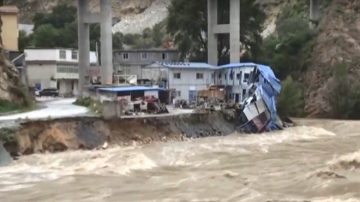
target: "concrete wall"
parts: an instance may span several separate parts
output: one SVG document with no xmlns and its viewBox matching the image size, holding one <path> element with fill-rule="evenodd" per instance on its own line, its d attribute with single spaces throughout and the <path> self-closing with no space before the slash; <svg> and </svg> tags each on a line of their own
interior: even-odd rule
<svg viewBox="0 0 360 202">
<path fill-rule="evenodd" d="M 141 50 L 137 51 L 118 51 L 114 52 L 114 62 L 115 64 L 119 64 L 126 65 L 124 64 L 137 65 L 148 65 L 152 63 L 157 61 L 161 62 L 165 62 L 178 61 L 179 59 L 179 53 L 176 51 L 170 51 L 166 50 L 162 51 L 152 51 L 146 50 L 142 51 Z M 167 59 L 162 59 L 163 53 L 167 55 Z M 128 59 L 124 59 L 123 55 L 125 54 L 129 55 L 128 56 Z M 141 57 L 144 54 L 146 54 L 146 58 Z"/>
<path fill-rule="evenodd" d="M 176 99 L 183 99 L 188 101 L 189 99 L 189 91 L 195 91 L 204 90 L 208 88 L 213 82 L 212 81 L 211 75 L 213 71 L 212 70 L 196 69 L 169 69 L 168 76 L 169 79 L 168 84 L 170 89 L 176 89 L 176 91 L 180 91 L 180 96 L 177 96 Z M 174 78 L 174 73 L 180 73 L 182 78 L 178 79 Z M 197 79 L 196 76 L 197 73 L 202 73 L 203 75 L 203 79 Z"/>
<path fill-rule="evenodd" d="M 34 87 L 36 83 L 40 83 L 43 89 L 44 88 L 49 88 L 54 86 L 51 86 L 51 80 L 50 82 L 51 77 L 55 76 L 56 72 L 56 64 L 42 64 L 44 65 L 36 64 L 29 64 L 27 67 L 27 73 L 30 87 Z"/>
<path fill-rule="evenodd" d="M 18 51 L 18 39 L 19 35 L 18 22 L 18 17 L 16 13 L 7 13 L 5 14 L 0 14 L 1 15 L 1 19 L 3 24 L 1 28 L 2 32 L 1 33 L 2 40 L 4 49 L 11 51 Z"/>
<path fill-rule="evenodd" d="M 25 49 L 24 51 L 26 55 L 26 61 L 52 61 L 69 62 L 78 63 L 78 52 L 77 50 L 67 49 Z M 90 59 L 90 63 L 97 63 L 97 57 L 95 52 L 92 52 L 91 51 L 89 61 Z M 65 51 L 65 58 L 60 58 L 60 53 L 61 51 Z M 72 58 L 72 52 L 74 52 L 75 53 L 77 57 L 76 58 Z"/>
<path fill-rule="evenodd" d="M 67 95 L 65 96 L 72 95 L 77 95 L 78 91 L 78 80 L 60 79 L 58 80 L 59 86 L 59 94 L 62 95 Z"/>
</svg>

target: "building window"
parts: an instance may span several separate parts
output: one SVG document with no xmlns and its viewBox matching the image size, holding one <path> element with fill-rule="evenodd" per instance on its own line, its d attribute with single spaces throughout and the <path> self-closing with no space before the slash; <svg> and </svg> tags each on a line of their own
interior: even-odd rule
<svg viewBox="0 0 360 202">
<path fill-rule="evenodd" d="M 181 79 L 181 73 L 174 73 L 173 77 L 174 75 L 174 79 Z"/>
<path fill-rule="evenodd" d="M 219 73 L 218 77 L 220 80 L 222 76 L 221 73 Z"/>
<path fill-rule="evenodd" d="M 235 72 L 231 71 L 229 76 L 231 81 L 232 79 L 233 81 L 234 74 L 234 73 Z"/>
<path fill-rule="evenodd" d="M 76 66 L 66 65 L 61 65 L 57 66 L 57 72 L 60 73 L 78 73 L 78 68 Z"/>
<path fill-rule="evenodd" d="M 245 73 L 244 76 L 244 82 L 247 83 L 249 79 L 250 74 L 249 73 Z"/>
<path fill-rule="evenodd" d="M 124 53 L 122 54 L 123 60 L 128 60 L 129 58 L 129 54 L 128 53 Z"/>
<path fill-rule="evenodd" d="M 142 60 L 146 60 L 147 58 L 147 53 L 141 53 L 141 58 Z"/>
<path fill-rule="evenodd" d="M 59 58 L 62 59 L 66 59 L 66 51 L 64 50 L 60 50 L 59 53 Z"/>
<path fill-rule="evenodd" d="M 203 73 L 196 73 L 196 79 L 203 79 Z"/>
<path fill-rule="evenodd" d="M 76 51 L 72 51 L 72 60 L 77 60 L 78 58 L 78 52 Z"/>
<path fill-rule="evenodd" d="M 176 91 L 176 93 L 177 97 L 181 97 L 181 91 Z"/>
<path fill-rule="evenodd" d="M 241 80 L 241 73 L 237 73 L 236 78 L 238 79 L 236 80 Z"/>
<path fill-rule="evenodd" d="M 162 53 L 162 59 L 164 60 L 168 59 L 168 54 L 166 53 Z"/>
<path fill-rule="evenodd" d="M 214 73 L 211 73 L 211 79 L 214 79 L 215 77 Z"/>
</svg>

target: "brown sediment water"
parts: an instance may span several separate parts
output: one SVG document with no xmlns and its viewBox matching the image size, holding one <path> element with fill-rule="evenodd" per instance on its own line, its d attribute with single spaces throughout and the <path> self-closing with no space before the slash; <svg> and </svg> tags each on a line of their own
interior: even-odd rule
<svg viewBox="0 0 360 202">
<path fill-rule="evenodd" d="M 226 136 L 202 138 L 184 141 L 162 142 L 155 142 L 145 145 L 119 146 L 114 144 L 105 150 L 81 151 L 69 151 L 52 154 L 35 154 L 24 156 L 7 167 L 0 168 L 0 195 L 1 201 L 11 202 L 26 201 L 97 201 L 115 202 L 122 201 L 280 201 L 360 201 L 360 122 L 352 121 L 309 120 L 296 120 L 300 125 L 281 131 L 263 134 L 245 135 L 234 133 Z"/>
</svg>

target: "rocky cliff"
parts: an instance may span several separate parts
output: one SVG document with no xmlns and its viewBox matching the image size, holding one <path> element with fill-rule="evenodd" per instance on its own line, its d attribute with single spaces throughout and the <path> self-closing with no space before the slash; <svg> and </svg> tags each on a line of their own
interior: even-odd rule
<svg viewBox="0 0 360 202">
<path fill-rule="evenodd" d="M 323 15 L 319 28 L 319 32 L 315 39 L 315 44 L 313 48 L 309 64 L 304 78 L 306 87 L 305 101 L 306 105 L 305 109 L 308 114 L 313 117 L 329 117 L 332 111 L 329 101 L 331 98 L 331 86 L 333 82 L 333 69 L 337 64 L 346 63 L 349 65 L 348 74 L 351 78 L 359 78 L 360 74 L 360 11 L 360 1 L 352 0 L 333 0 Z"/>
<path fill-rule="evenodd" d="M 113 16 L 120 21 L 114 27 L 114 32 L 131 33 L 138 33 L 148 27 L 151 27 L 165 19 L 167 15 L 167 7 L 171 1 L 169 0 L 113 0 Z M 59 4 L 66 4 L 76 6 L 77 1 L 71 0 L 26 0 L 28 1 L 20 0 L 8 0 L 6 3 L 16 5 L 20 8 L 20 21 L 23 23 L 30 23 L 35 11 L 38 12 L 50 12 L 53 7 Z M 90 8 L 94 11 L 99 11 L 99 0 L 90 0 Z"/>
<path fill-rule="evenodd" d="M 19 73 L 17 70 L 4 55 L 1 43 L 0 44 L 0 101 L 7 101 L 14 102 L 21 105 L 28 101 L 27 99 L 28 97 L 26 93 L 26 90 L 21 83 Z M 1 42 L 1 38 L 0 36 L 0 40 Z"/>
</svg>

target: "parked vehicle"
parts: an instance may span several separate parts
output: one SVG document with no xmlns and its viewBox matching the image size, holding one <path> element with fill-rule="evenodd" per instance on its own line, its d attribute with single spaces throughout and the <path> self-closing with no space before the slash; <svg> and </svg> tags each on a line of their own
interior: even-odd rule
<svg viewBox="0 0 360 202">
<path fill-rule="evenodd" d="M 59 93 L 58 89 L 54 88 L 47 88 L 49 89 L 44 89 L 39 92 L 39 96 L 41 97 L 42 96 L 50 96 L 54 97 L 59 96 Z"/>
</svg>

